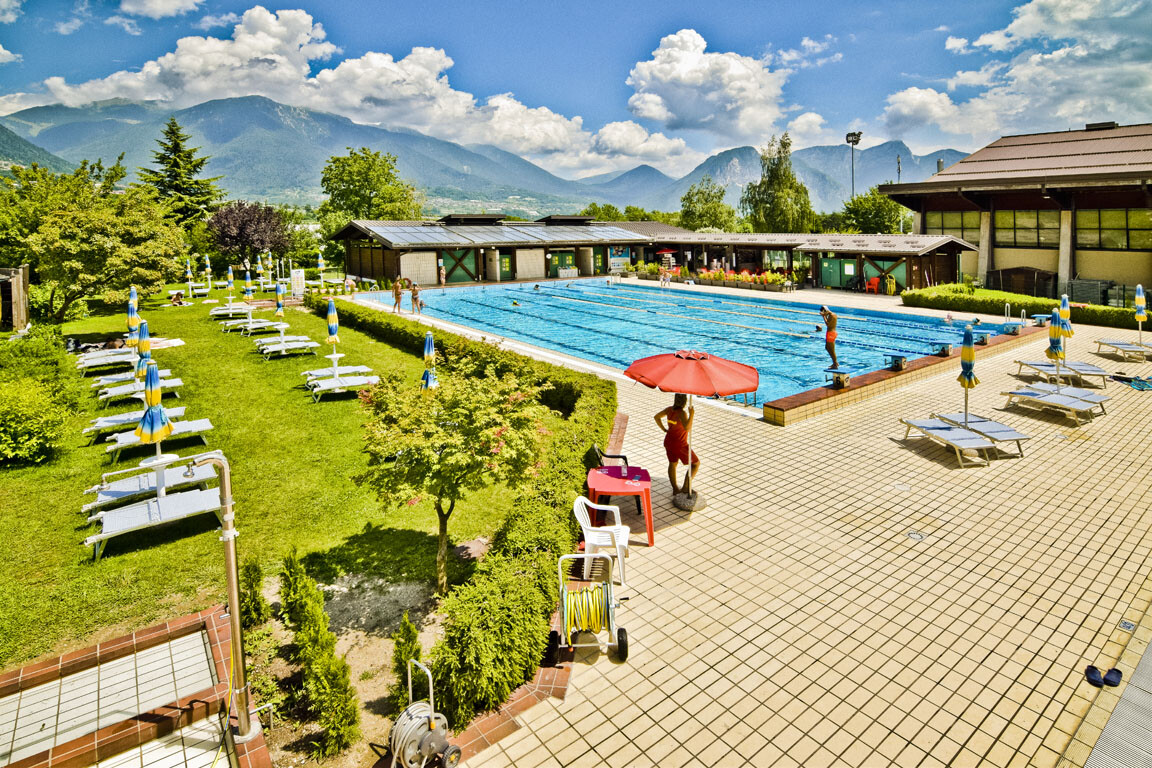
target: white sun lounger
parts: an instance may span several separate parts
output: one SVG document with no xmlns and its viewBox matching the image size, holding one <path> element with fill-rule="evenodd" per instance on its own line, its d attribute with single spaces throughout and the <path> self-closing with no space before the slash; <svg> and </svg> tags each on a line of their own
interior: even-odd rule
<svg viewBox="0 0 1152 768">
<path fill-rule="evenodd" d="M 274 356 L 283 356 L 293 352 L 310 352 L 315 355 L 315 348 L 320 347 L 319 343 L 309 340 L 304 341 L 293 341 L 281 343 L 265 345 L 259 348 L 260 353 L 264 356 L 265 360 L 269 360 Z"/>
<path fill-rule="evenodd" d="M 994 444 L 976 432 L 957 427 L 940 419 L 899 419 L 906 427 L 905 440 L 907 440 L 912 430 L 917 430 L 919 434 L 953 450 L 961 467 L 965 466 L 965 458 L 971 463 L 979 465 L 981 460 L 965 456 L 965 452 L 983 452 L 983 465 L 991 463 L 987 452 L 995 449 Z"/>
<path fill-rule="evenodd" d="M 129 365 L 134 366 L 138 355 L 135 349 L 128 348 L 125 352 L 119 352 L 115 354 L 103 355 L 78 360 L 75 367 L 80 370 L 85 370 L 108 366 L 118 366 Z"/>
<path fill-rule="evenodd" d="M 125 373 L 100 376 L 95 379 L 91 386 L 92 388 L 105 387 L 112 385 L 127 383 L 135 380 L 135 371 Z M 171 371 L 167 369 L 158 370 L 158 375 L 162 379 L 171 377 Z"/>
<path fill-rule="evenodd" d="M 266 319 L 254 319 L 237 327 L 243 335 L 250 335 L 255 332 L 262 332 L 279 330 L 281 325 L 288 327 L 281 321 Z M 228 329 L 229 331 L 238 329 L 236 327 Z"/>
<path fill-rule="evenodd" d="M 92 419 L 90 426 L 83 429 L 82 434 L 101 431 L 107 429 L 122 427 L 126 425 L 138 423 L 147 409 L 126 412 L 118 414 Z M 165 408 L 166 415 L 171 419 L 183 418 L 186 408 L 181 406 L 173 408 Z"/>
<path fill-rule="evenodd" d="M 1026 389 L 1037 391 L 1046 394 L 1057 394 L 1064 395 L 1095 404 L 1100 406 L 1102 413 L 1106 413 L 1103 403 L 1107 402 L 1112 398 L 1097 392 L 1093 390 L 1066 385 L 1057 386 L 1046 382 L 1035 382 L 1027 385 Z"/>
<path fill-rule="evenodd" d="M 310 386 L 316 381 L 326 378 L 339 377 L 358 374 L 370 373 L 372 369 L 367 366 L 361 365 L 353 366 L 340 366 L 334 369 L 331 366 L 302 372 L 309 380 L 305 385 Z"/>
<path fill-rule="evenodd" d="M 220 511 L 220 492 L 216 489 L 206 489 L 180 492 L 114 509 L 100 511 L 88 518 L 89 522 L 101 522 L 101 533 L 88 537 L 83 543 L 87 546 L 93 546 L 93 559 L 98 562 L 109 538 L 181 520 L 201 514 Z"/>
<path fill-rule="evenodd" d="M 337 393 L 374 385 L 379 381 L 379 376 L 350 376 L 315 380 L 311 390 L 314 402 L 319 402 L 322 395 L 327 392 Z"/>
<path fill-rule="evenodd" d="M 209 317 L 216 317 L 225 316 L 230 317 L 234 315 L 247 314 L 253 310 L 254 306 L 239 302 L 234 302 L 230 305 L 224 305 L 212 308 L 209 312 Z"/>
<path fill-rule="evenodd" d="M 1008 397 L 1006 407 L 1014 404 L 1023 405 L 1040 409 L 1049 409 L 1056 410 L 1073 419 L 1078 427 L 1081 423 L 1080 418 L 1090 419 L 1094 414 L 1094 409 L 1099 407 L 1103 410 L 1101 405 L 1065 395 L 1058 395 L 1027 389 L 1000 393 Z"/>
<path fill-rule="evenodd" d="M 98 484 L 86 490 L 86 494 L 96 494 L 96 500 L 84 505 L 81 512 L 86 512 L 130 499 L 135 496 L 156 494 L 156 470 L 148 470 L 109 482 L 105 485 Z M 190 477 L 186 466 L 171 467 L 164 470 L 164 486 L 166 491 L 180 486 L 206 483 L 216 478 L 216 470 L 211 464 L 199 467 L 192 467 Z"/>
<path fill-rule="evenodd" d="M 117 399 L 138 396 L 142 397 L 144 390 L 144 382 L 140 381 L 100 391 L 99 399 L 107 403 Z M 159 385 L 161 389 L 175 390 L 181 387 L 183 383 L 180 378 L 160 380 Z"/>
<path fill-rule="evenodd" d="M 310 337 L 303 335 L 286 335 L 282 336 L 279 335 L 275 336 L 267 336 L 254 339 L 257 347 L 262 347 L 284 343 L 300 341 L 310 341 Z"/>
<path fill-rule="evenodd" d="M 1124 360 L 1131 360 L 1144 361 L 1152 351 L 1145 346 L 1135 343 L 1127 342 L 1119 340 L 1101 339 L 1096 342 L 1098 346 L 1097 350 L 1097 354 L 1103 354 L 1105 347 L 1109 348 L 1111 352 L 1118 355 Z"/>
<path fill-rule="evenodd" d="M 135 348 L 125 346 L 124 347 L 99 349 L 81 353 L 76 355 L 77 361 L 81 362 L 106 357 L 117 356 L 121 356 L 135 353 Z"/>
<path fill-rule="evenodd" d="M 185 421 L 174 421 L 170 424 L 173 428 L 171 434 L 164 440 L 169 440 L 187 436 L 201 434 L 212 430 L 213 426 L 208 418 Z M 110 436 L 106 439 L 111 445 L 107 446 L 105 452 L 111 454 L 113 463 L 117 460 L 121 450 L 140 444 L 140 438 L 136 436 L 134 430 L 118 433 Z"/>
<path fill-rule="evenodd" d="M 1022 442 L 1031 438 L 1005 424 L 970 413 L 967 416 L 967 424 L 965 424 L 965 413 L 956 413 L 952 414 L 937 414 L 933 417 L 976 433 L 995 443 L 1010 442 L 1016 442 L 1019 456 L 1023 456 Z"/>
<path fill-rule="evenodd" d="M 1066 362 L 1059 365 L 1059 376 L 1070 380 L 1074 378 L 1082 380 L 1091 377 L 1100 377 L 1103 387 L 1106 387 L 1109 375 L 1107 371 L 1090 363 L 1078 362 Z M 1057 368 L 1055 364 L 1049 361 L 1017 361 L 1018 367 L 1017 376 L 1022 374 L 1024 368 L 1028 368 L 1035 372 L 1034 374 L 1048 381 L 1055 381 L 1057 376 Z"/>
</svg>

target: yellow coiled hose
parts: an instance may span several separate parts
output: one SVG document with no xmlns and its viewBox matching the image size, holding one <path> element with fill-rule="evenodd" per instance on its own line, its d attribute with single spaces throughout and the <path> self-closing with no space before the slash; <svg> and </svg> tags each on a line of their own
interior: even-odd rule
<svg viewBox="0 0 1152 768">
<path fill-rule="evenodd" d="M 603 583 L 576 591 L 566 591 L 565 596 L 566 636 L 570 638 L 574 631 L 583 631 L 598 633 L 609 626 L 607 594 Z"/>
</svg>

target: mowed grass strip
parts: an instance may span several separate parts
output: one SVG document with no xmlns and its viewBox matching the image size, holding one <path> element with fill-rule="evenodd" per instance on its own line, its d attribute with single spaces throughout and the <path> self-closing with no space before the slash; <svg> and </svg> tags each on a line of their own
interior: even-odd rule
<svg viewBox="0 0 1152 768">
<path fill-rule="evenodd" d="M 327 582 L 345 573 L 364 573 L 395 581 L 434 581 L 436 517 L 429 500 L 424 499 L 384 512 L 370 489 L 353 482 L 367 464 L 362 450 L 364 413 L 353 394 L 328 396 L 316 405 L 303 386 L 302 371 L 331 364 L 321 356 L 297 355 L 264 361 L 251 338 L 221 331 L 218 322 L 207 315 L 212 305 L 173 306 L 153 298 L 142 303 L 141 316 L 149 321 L 151 336 L 183 338 L 185 346 L 153 351 L 154 360 L 185 382 L 178 399 L 165 395 L 164 404 L 186 406 L 185 419 L 209 418 L 215 428 L 206 434 L 207 447 L 196 437 L 164 442 L 164 452 L 186 455 L 220 448 L 231 462 L 241 558 L 256 554 L 270 575 L 287 549 L 296 544 L 317 578 Z M 46 465 L 0 470 L 0 638 L 0 669 L 49 653 L 60 653 L 224 600 L 223 558 L 214 515 L 111 539 L 102 560 L 95 565 L 83 540 L 98 529 L 79 509 L 94 497 L 82 494 L 108 470 L 132 467 L 155 450 L 151 445 L 130 449 L 112 466 L 100 443 L 90 445 L 81 431 L 94 416 L 140 408 L 139 400 L 104 409 L 93 391 L 72 424 L 70 444 Z M 424 362 L 351 329 L 341 328 L 339 349 L 346 365 L 365 364 L 381 375 L 396 370 L 416 387 Z M 504 486 L 474 494 L 458 506 L 449 526 L 455 542 L 493 533 L 513 498 Z M 65 334 L 95 341 L 124 333 L 124 313 L 90 317 L 64 326 Z M 306 335 L 322 344 L 317 353 L 328 354 L 326 321 L 306 311 L 287 308 L 288 333 Z M 452 560 L 449 575 L 456 582 L 466 577 L 469 566 Z M 273 317 L 270 309 L 254 317 Z"/>
</svg>

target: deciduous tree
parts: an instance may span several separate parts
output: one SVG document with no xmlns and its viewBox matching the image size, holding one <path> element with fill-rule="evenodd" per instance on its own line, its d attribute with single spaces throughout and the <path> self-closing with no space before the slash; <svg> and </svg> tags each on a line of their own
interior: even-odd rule
<svg viewBox="0 0 1152 768">
<path fill-rule="evenodd" d="M 172 116 L 167 123 L 158 142 L 160 149 L 153 154 L 157 168 L 139 168 L 138 173 L 141 183 L 154 189 L 161 200 L 165 202 L 172 217 L 182 226 L 205 217 L 223 196 L 223 192 L 214 184 L 222 177 L 199 178 L 210 156 L 197 156 L 200 148 L 187 146 L 190 137 Z"/>
<path fill-rule="evenodd" d="M 749 183 L 743 191 L 739 207 L 749 220 L 753 230 L 759 232 L 789 232 L 802 233 L 810 231 L 815 222 L 815 213 L 811 205 L 807 188 L 795 177 L 791 162 L 791 140 L 786 132 L 778 141 L 774 135 L 760 153 L 762 174 L 759 181 Z"/>
<path fill-rule="evenodd" d="M 288 250 L 290 240 L 283 217 L 276 209 L 268 205 L 243 201 L 231 201 L 215 211 L 207 222 L 213 241 L 220 252 L 241 258 L 253 258 L 256 254 L 269 251 L 279 256 Z"/>
<path fill-rule="evenodd" d="M 473 491 L 501 482 L 514 486 L 527 480 L 536 459 L 546 408 L 537 401 L 542 387 L 525 384 L 511 374 L 498 377 L 490 367 L 479 380 L 456 375 L 444 377 L 437 389 L 425 390 L 409 385 L 396 373 L 364 397 L 369 416 L 366 426 L 369 467 L 362 479 L 373 487 L 386 508 L 428 496 L 433 500 L 439 524 L 436 566 L 438 593 L 447 593 L 448 523 L 457 502 Z"/>
<path fill-rule="evenodd" d="M 400 178 L 397 172 L 395 156 L 363 148 L 354 151 L 350 146 L 348 156 L 331 156 L 321 173 L 321 188 L 328 197 L 321 207 L 321 212 L 337 211 L 352 219 L 398 220 L 420 219 L 422 210 L 421 196 L 412 184 Z"/>
<path fill-rule="evenodd" d="M 736 214 L 734 209 L 724 203 L 725 188 L 714 181 L 710 175 L 704 175 L 698 183 L 691 185 L 681 199 L 680 226 L 694 231 L 704 228 L 713 228 L 726 232 L 734 231 L 736 224 Z"/>
<path fill-rule="evenodd" d="M 908 211 L 901 205 L 885 195 L 878 192 L 878 188 L 874 186 L 866 193 L 852 197 L 844 204 L 844 216 L 849 225 L 860 233 L 891 234 L 900 232 L 900 226 Z M 904 227 L 907 232 L 911 227 Z"/>
<path fill-rule="evenodd" d="M 579 215 L 588 216 L 592 216 L 601 221 L 621 221 L 625 220 L 625 216 L 616 206 L 609 203 L 602 204 L 593 202 L 589 204 L 581 211 Z"/>
</svg>

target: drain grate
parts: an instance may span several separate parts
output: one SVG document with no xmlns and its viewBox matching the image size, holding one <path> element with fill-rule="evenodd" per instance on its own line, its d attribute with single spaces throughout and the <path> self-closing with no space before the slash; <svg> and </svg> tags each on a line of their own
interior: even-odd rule
<svg viewBox="0 0 1152 768">
<path fill-rule="evenodd" d="M 915 541 L 922 541 L 927 538 L 927 534 L 914 530 L 907 533 L 907 537 Z"/>
<path fill-rule="evenodd" d="M 1130 632 L 1136 629 L 1136 624 L 1130 621 L 1126 620 L 1119 621 L 1119 627 L 1121 630 Z"/>
</svg>

